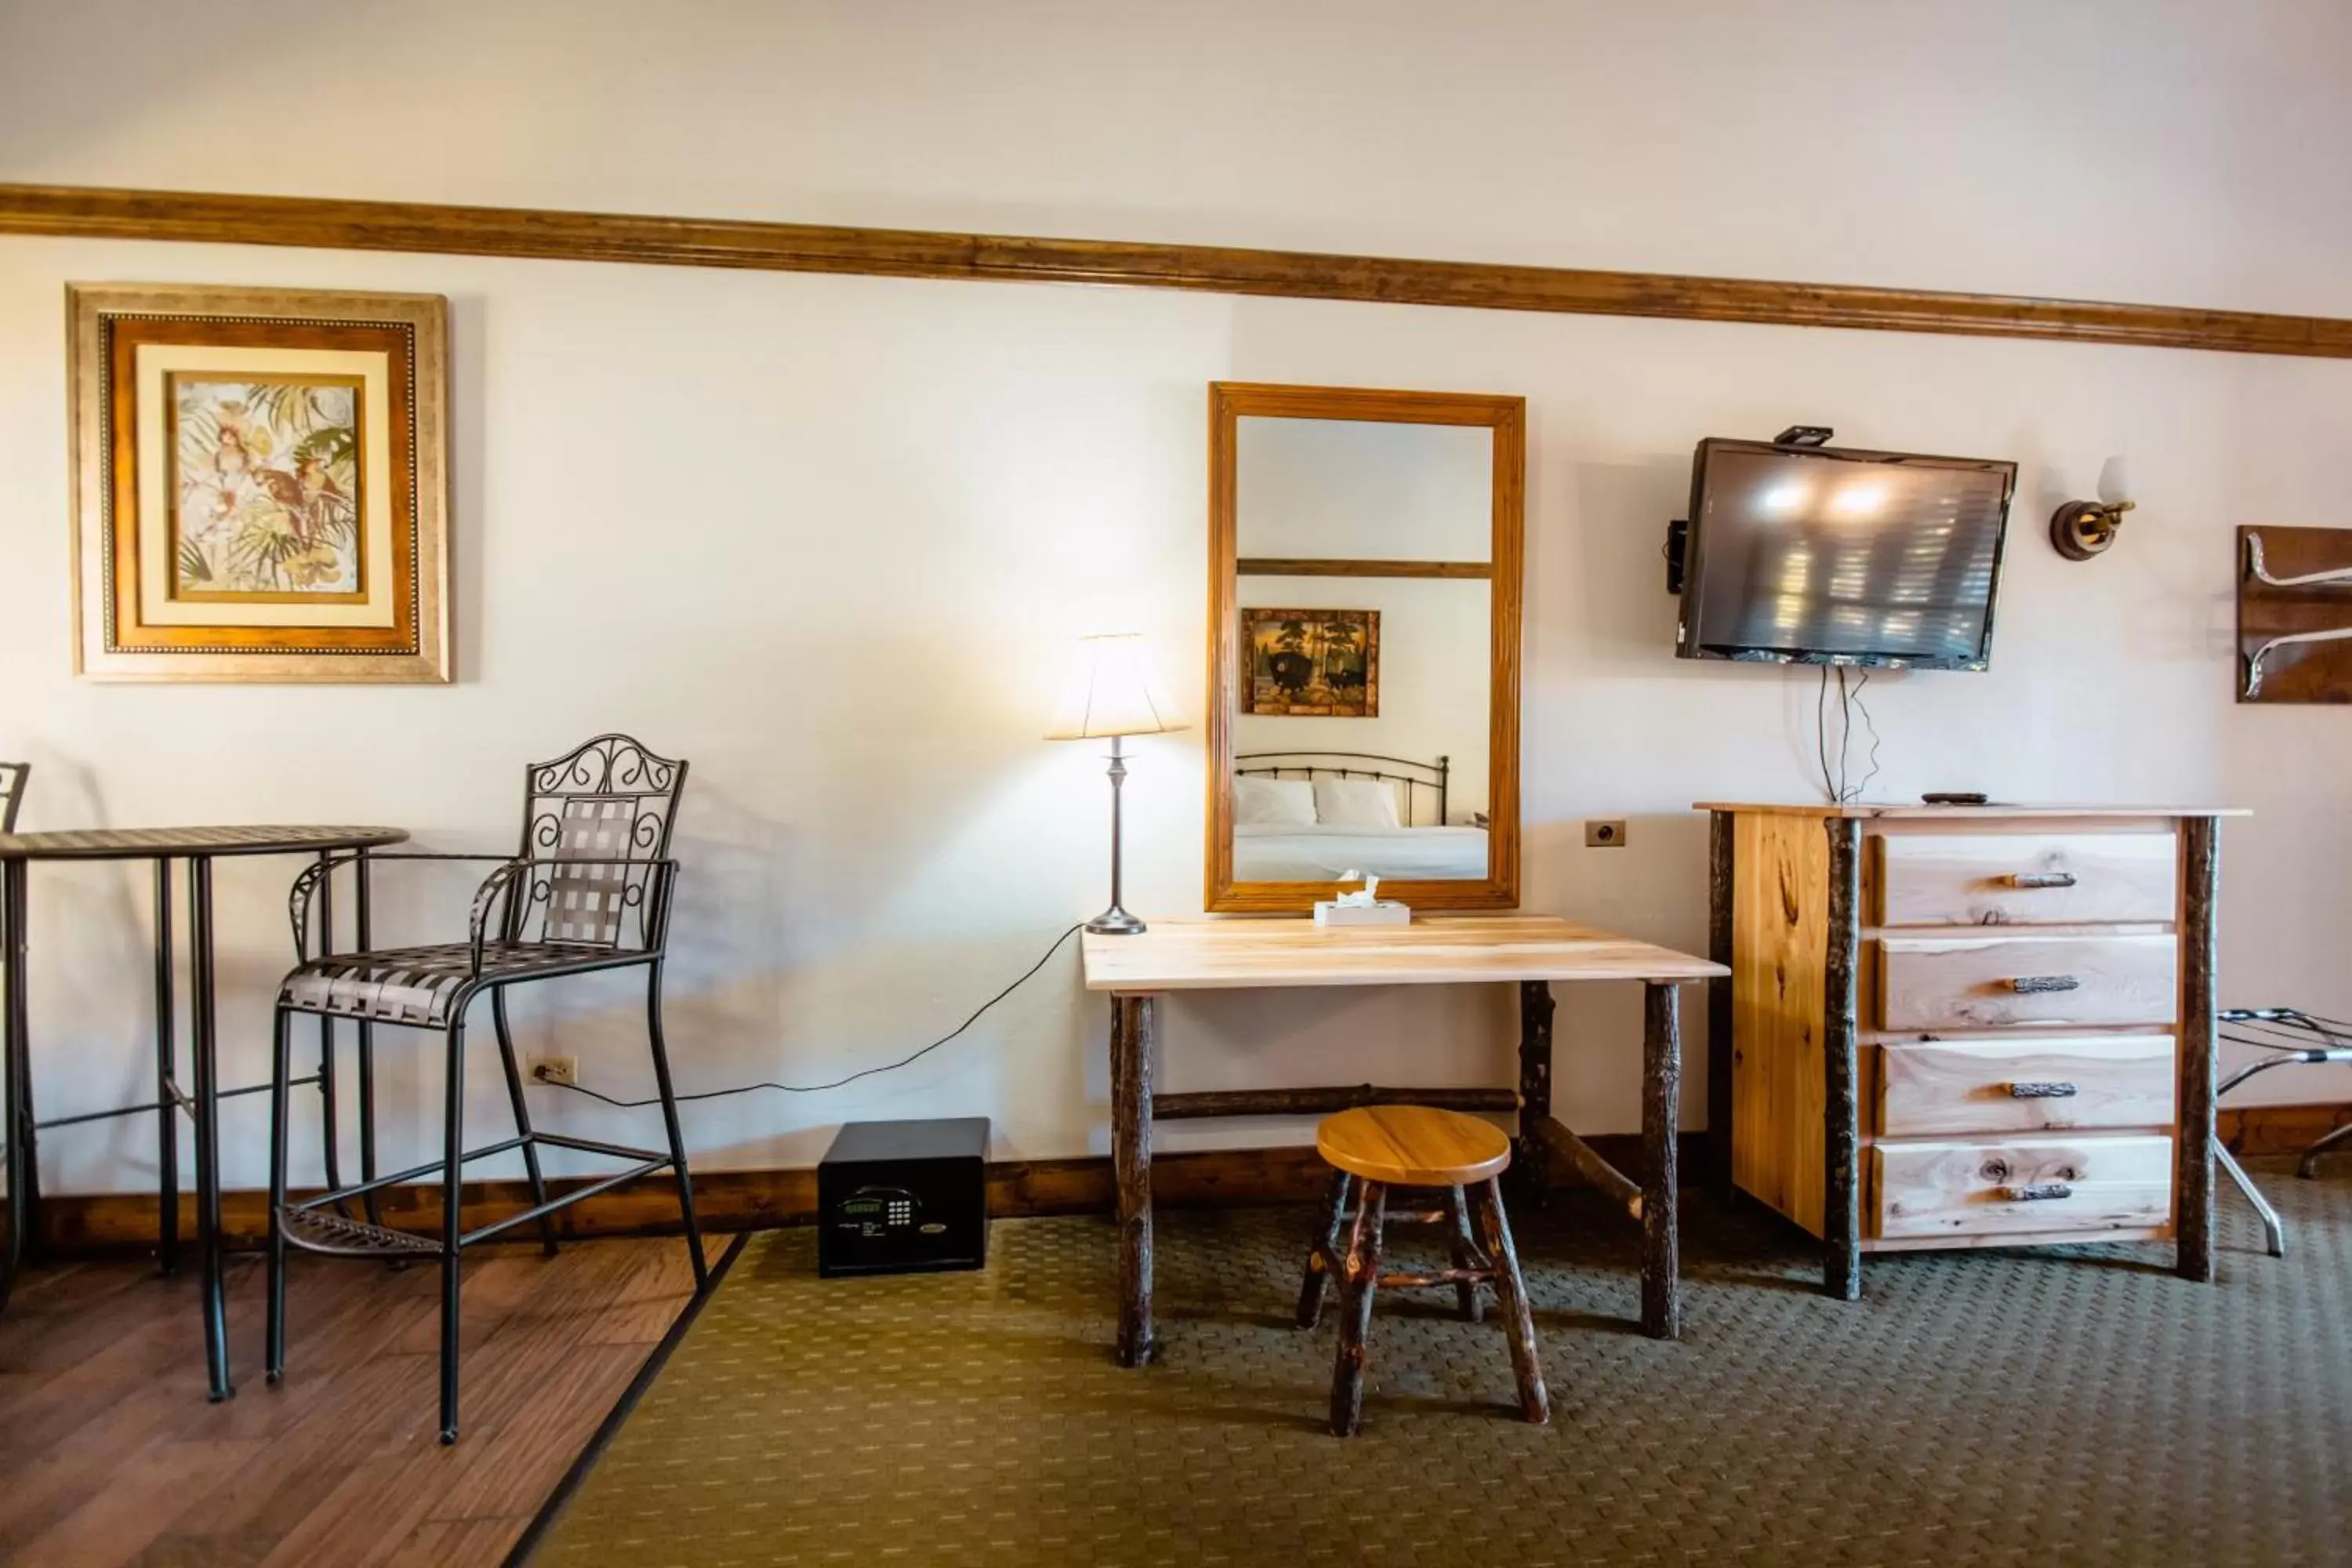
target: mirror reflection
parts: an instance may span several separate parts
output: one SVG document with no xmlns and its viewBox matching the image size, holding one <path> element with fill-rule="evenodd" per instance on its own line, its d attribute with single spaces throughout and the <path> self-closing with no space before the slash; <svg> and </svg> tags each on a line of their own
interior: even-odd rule
<svg viewBox="0 0 2352 1568">
<path fill-rule="evenodd" d="M 1481 881 L 1491 876 L 1490 733 L 1494 656 L 1494 430 L 1485 426 L 1242 416 L 1234 435 L 1235 603 L 1240 616 L 1233 691 L 1231 851 L 1234 882 L 1334 882 L 1351 871 L 1403 880 Z"/>
</svg>

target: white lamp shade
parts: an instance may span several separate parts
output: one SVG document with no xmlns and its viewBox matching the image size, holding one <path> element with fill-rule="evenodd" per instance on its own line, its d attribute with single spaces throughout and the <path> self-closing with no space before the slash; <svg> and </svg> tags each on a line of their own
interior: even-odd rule
<svg viewBox="0 0 2352 1568">
<path fill-rule="evenodd" d="M 1108 737 L 1176 731 L 1187 727 L 1169 696 L 1141 636 L 1129 633 L 1081 637 L 1075 644 L 1063 697 L 1046 738 L 1056 740 Z"/>
<path fill-rule="evenodd" d="M 2104 505 L 2115 506 L 2132 500 L 2132 482 L 2127 456 L 2121 454 L 2107 457 L 2103 467 L 2097 488 L 2098 498 Z"/>
</svg>

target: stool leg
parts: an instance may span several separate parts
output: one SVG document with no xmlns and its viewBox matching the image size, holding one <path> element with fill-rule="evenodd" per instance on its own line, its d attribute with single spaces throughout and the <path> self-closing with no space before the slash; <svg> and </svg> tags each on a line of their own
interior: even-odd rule
<svg viewBox="0 0 2352 1568">
<path fill-rule="evenodd" d="M 1382 1247 L 1386 1196 L 1383 1184 L 1365 1180 L 1359 1188 L 1358 1204 L 1348 1238 L 1339 1341 L 1330 1399 L 1329 1428 L 1336 1436 L 1353 1436 L 1360 1428 L 1368 1333 L 1377 1289 Z"/>
<path fill-rule="evenodd" d="M 1328 1187 L 1317 1244 L 1310 1247 L 1296 1316 L 1297 1325 L 1310 1330 L 1318 1323 L 1330 1283 L 1325 1258 L 1339 1257 L 1340 1230 L 1346 1214 L 1346 1205 L 1352 1179 L 1347 1172 L 1335 1170 Z"/>
<path fill-rule="evenodd" d="M 1549 1402 L 1539 1362 L 1530 1307 L 1497 1182 L 1490 1180 L 1478 1186 L 1479 1221 L 1495 1268 L 1495 1283 L 1506 1322 L 1520 1405 L 1525 1420 L 1539 1425 L 1549 1420 Z"/>
<path fill-rule="evenodd" d="M 1457 1185 L 1447 1189 L 1447 1211 L 1452 1230 L 1451 1255 L 1454 1268 L 1465 1269 L 1478 1267 L 1480 1263 L 1463 1187 Z M 1463 1281 L 1455 1286 L 1459 1308 L 1465 1320 L 1475 1324 L 1483 1321 L 1483 1302 L 1475 1284 Z"/>
</svg>

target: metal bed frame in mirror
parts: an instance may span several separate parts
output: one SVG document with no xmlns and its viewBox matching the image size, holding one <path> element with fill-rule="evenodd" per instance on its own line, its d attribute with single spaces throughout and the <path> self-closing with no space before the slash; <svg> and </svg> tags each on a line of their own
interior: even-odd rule
<svg viewBox="0 0 2352 1568">
<path fill-rule="evenodd" d="M 1436 802 L 1434 826 L 1447 825 L 1450 759 L 1442 755 L 1430 762 L 1348 752 L 1311 751 L 1277 751 L 1239 754 L 1234 757 L 1236 776 L 1283 777 L 1286 776 L 1361 778 L 1403 784 L 1402 826 L 1421 826 L 1415 808 L 1414 788 L 1431 790 Z M 1378 768 L 1352 765 L 1366 763 L 1418 770 L 1429 777 L 1388 773 Z M 1302 759 L 1328 759 L 1319 763 Z"/>
</svg>

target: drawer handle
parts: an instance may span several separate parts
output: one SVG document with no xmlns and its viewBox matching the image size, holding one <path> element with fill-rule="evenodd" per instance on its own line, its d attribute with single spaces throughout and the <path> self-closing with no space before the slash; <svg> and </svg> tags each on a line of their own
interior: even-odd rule
<svg viewBox="0 0 2352 1568">
<path fill-rule="evenodd" d="M 2074 875 L 2064 872 L 2038 872 L 2034 873 L 2013 873 L 2004 879 L 2010 887 L 2023 889 L 2066 889 L 2078 885 Z"/>
<path fill-rule="evenodd" d="M 2061 1181 L 2008 1186 L 2002 1189 L 2003 1194 L 2009 1201 L 2019 1202 L 2062 1200 L 2074 1196 L 2074 1187 L 2069 1184 Z"/>
<path fill-rule="evenodd" d="M 2079 989 L 2082 982 L 2075 976 L 2061 974 L 2014 977 L 2006 983 L 2016 993 L 2021 994 L 2069 992 Z"/>
<path fill-rule="evenodd" d="M 2063 1081 L 2013 1081 L 2008 1084 L 2007 1090 L 2011 1098 L 2022 1100 L 2072 1098 L 2079 1092 L 2075 1082 Z"/>
</svg>

